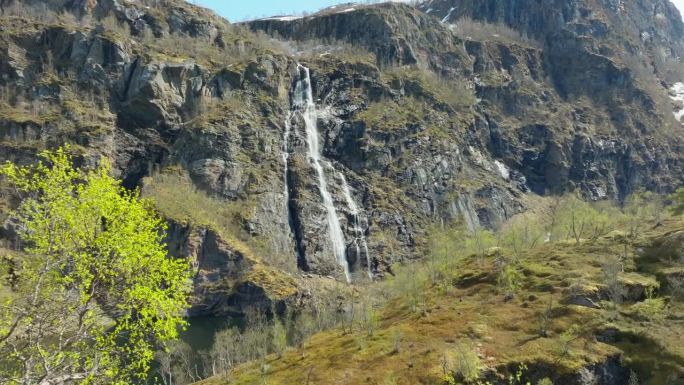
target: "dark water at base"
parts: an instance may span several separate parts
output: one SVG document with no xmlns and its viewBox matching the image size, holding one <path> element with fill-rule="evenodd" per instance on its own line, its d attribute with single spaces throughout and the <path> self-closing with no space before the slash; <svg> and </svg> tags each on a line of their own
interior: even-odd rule
<svg viewBox="0 0 684 385">
<path fill-rule="evenodd" d="M 195 354 L 191 358 L 191 365 L 196 365 L 201 368 L 202 364 L 202 353 L 208 352 L 212 347 L 215 335 L 221 331 L 231 327 L 243 327 L 245 321 L 240 317 L 194 317 L 187 320 L 189 324 L 186 330 L 180 332 L 180 339 L 189 345 Z M 157 371 L 159 367 L 159 363 L 155 361 L 151 363 L 151 369 L 150 377 L 145 381 L 138 385 L 152 385 L 159 384 L 161 380 L 158 376 Z"/>
<path fill-rule="evenodd" d="M 221 331 L 233 327 L 242 327 L 244 320 L 238 317 L 208 317 L 193 317 L 188 320 L 189 324 L 187 330 L 180 333 L 181 340 L 189 344 L 192 349 L 196 352 L 209 350 L 212 346 L 216 334 Z"/>
</svg>

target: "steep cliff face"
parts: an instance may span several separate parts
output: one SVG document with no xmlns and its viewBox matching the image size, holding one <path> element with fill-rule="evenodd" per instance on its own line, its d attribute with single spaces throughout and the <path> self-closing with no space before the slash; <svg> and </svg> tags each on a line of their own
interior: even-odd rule
<svg viewBox="0 0 684 385">
<path fill-rule="evenodd" d="M 684 27 L 669 2 L 532 2 L 516 1 L 466 2 L 432 1 L 415 8 L 404 4 L 354 5 L 327 9 L 311 16 L 270 18 L 235 26 L 205 10 L 179 1 L 101 1 L 3 2 L 0 29 L 0 158 L 23 163 L 31 162 L 38 149 L 72 142 L 83 166 L 94 165 L 103 155 L 111 159 L 126 187 L 140 187 L 174 225 L 168 239 L 173 256 L 195 259 L 198 270 L 193 315 L 235 312 L 253 302 L 267 307 L 296 294 L 303 272 L 353 282 L 383 277 L 395 262 L 420 257 L 430 225 L 461 220 L 466 227 L 493 226 L 528 208 L 535 195 L 578 190 L 588 199 L 621 199 L 640 187 L 664 193 L 683 183 L 682 157 L 683 129 L 673 116 L 675 106 L 668 92 L 680 75 Z M 282 40 L 272 41 L 264 32 Z"/>
<path fill-rule="evenodd" d="M 472 82 L 481 101 L 475 108 L 491 132 L 489 143 L 481 143 L 497 156 L 510 158 L 507 162 L 524 173 L 536 192 L 561 191 L 580 186 L 592 198 L 620 198 L 630 193 L 634 185 L 643 183 L 658 189 L 677 180 L 680 168 L 678 153 L 681 146 L 681 134 L 671 116 L 671 105 L 663 82 L 680 68 L 676 53 L 681 51 L 681 23 L 675 13 L 662 13 L 673 8 L 668 2 L 653 6 L 652 15 L 642 7 L 624 6 L 614 7 L 609 4 L 568 2 L 556 7 L 546 3 L 539 5 L 508 2 L 475 5 L 460 2 L 448 8 L 449 2 L 427 2 L 419 8 L 438 17 L 422 29 L 425 35 L 448 28 L 454 33 L 453 39 L 463 38 L 469 57 L 461 61 L 469 67 L 459 69 L 466 79 L 449 77 L 452 82 Z M 331 14 L 318 15 L 294 22 L 289 29 L 281 26 L 285 21 L 262 20 L 252 23 L 253 27 L 271 31 L 273 22 L 280 26 L 279 33 L 299 38 L 302 32 L 319 23 L 325 25 L 336 24 L 326 20 L 332 17 L 352 17 L 369 11 L 352 7 Z M 461 20 L 466 28 L 459 27 L 458 19 L 466 16 L 489 22 L 506 22 L 520 33 L 532 36 L 500 36 L 493 26 Z M 678 170 L 668 177 L 666 172 L 662 183 L 647 176 L 653 167 Z M 546 131 L 537 140 L 542 143 L 524 143 L 531 136 L 524 131 Z M 604 34 L 580 26 L 603 22 Z M 536 154 L 510 154 L 524 147 L 533 147 Z M 448 76 L 457 72 L 431 66 L 443 75 Z M 625 148 L 602 145 L 618 139 Z M 601 171 L 595 176 L 581 171 L 594 168 Z M 649 23 L 659 32 L 647 32 L 643 26 Z M 480 129 L 474 129 L 474 134 L 484 137 Z M 430 66 L 433 61 L 423 60 L 422 65 Z M 633 43 L 631 36 L 642 36 Z M 657 141 L 658 151 L 653 146 L 652 141 Z M 419 47 L 420 38 L 412 42 Z M 633 60 L 638 51 L 641 59 Z M 615 167 L 620 162 L 626 169 Z M 651 165 L 643 168 L 632 164 Z"/>
</svg>

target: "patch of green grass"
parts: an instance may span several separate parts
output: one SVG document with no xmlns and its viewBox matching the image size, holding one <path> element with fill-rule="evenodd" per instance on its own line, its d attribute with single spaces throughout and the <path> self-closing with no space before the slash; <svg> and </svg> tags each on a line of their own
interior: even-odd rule
<svg viewBox="0 0 684 385">
<path fill-rule="evenodd" d="M 47 123 L 57 121 L 61 119 L 61 115 L 57 108 L 50 106 L 37 106 L 33 107 L 28 105 L 12 106 L 5 104 L 0 104 L 0 120 L 3 120 L 22 124 L 27 123 L 31 123 L 37 125 L 44 125 Z"/>
</svg>

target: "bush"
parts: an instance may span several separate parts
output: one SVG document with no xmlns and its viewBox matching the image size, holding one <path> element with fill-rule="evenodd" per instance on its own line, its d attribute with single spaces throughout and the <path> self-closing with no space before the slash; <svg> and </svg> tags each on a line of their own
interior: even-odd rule
<svg viewBox="0 0 684 385">
<path fill-rule="evenodd" d="M 684 188 L 678 188 L 675 193 L 671 194 L 668 198 L 671 202 L 670 209 L 674 215 L 680 215 L 684 214 Z"/>
<path fill-rule="evenodd" d="M 551 235 L 550 240 L 571 239 L 578 244 L 584 239 L 595 240 L 609 232 L 616 227 L 619 216 L 614 215 L 616 210 L 610 207 L 595 205 L 584 201 L 574 195 L 569 195 L 558 200 L 557 207 L 553 210 L 550 229 Z"/>
<path fill-rule="evenodd" d="M 510 298 L 514 297 L 520 288 L 522 279 L 523 278 L 522 274 L 517 266 L 511 263 L 506 263 L 500 270 L 498 275 L 497 282 L 498 286 L 500 290 L 505 296 Z"/>
<path fill-rule="evenodd" d="M 499 235 L 500 245 L 510 249 L 518 256 L 522 251 L 531 249 L 544 242 L 545 232 L 540 219 L 532 213 L 525 213 L 514 217 L 501 228 Z"/>
<path fill-rule="evenodd" d="M 558 341 L 559 344 L 557 353 L 560 359 L 564 358 L 570 354 L 571 352 L 572 343 L 578 339 L 580 331 L 579 326 L 573 325 L 568 329 L 566 330 L 559 336 Z"/>
<path fill-rule="evenodd" d="M 639 320 L 660 323 L 664 322 L 666 317 L 666 304 L 664 298 L 650 298 L 631 306 L 630 310 L 635 317 Z"/>
<path fill-rule="evenodd" d="M 467 383 L 473 383 L 479 379 L 484 366 L 474 349 L 469 344 L 461 342 L 451 356 L 455 377 L 464 381 Z"/>
</svg>

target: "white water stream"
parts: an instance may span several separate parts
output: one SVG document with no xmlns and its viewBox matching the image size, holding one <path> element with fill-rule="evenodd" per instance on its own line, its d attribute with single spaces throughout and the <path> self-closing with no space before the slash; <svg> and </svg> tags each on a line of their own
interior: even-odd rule
<svg viewBox="0 0 684 385">
<path fill-rule="evenodd" d="M 671 89 L 672 94 L 671 99 L 676 102 L 678 106 L 674 112 L 674 115 L 677 120 L 683 123 L 682 119 L 684 118 L 684 83 L 679 82 L 675 84 Z"/>
<path fill-rule="evenodd" d="M 303 74 L 297 82 L 293 97 L 293 107 L 298 110 L 304 120 L 309 160 L 316 171 L 318 179 L 319 192 L 326 210 L 329 235 L 333 253 L 339 265 L 343 268 L 347 282 L 351 282 L 350 270 L 346 255 L 346 244 L 338 216 L 335 208 L 333 199 L 328 189 L 324 166 L 324 162 L 321 158 L 321 152 L 317 122 L 317 110 L 314 102 L 309 69 L 298 64 L 298 71 Z M 289 130 L 289 125 L 285 128 Z"/>
<path fill-rule="evenodd" d="M 354 239 L 353 241 L 357 257 L 361 258 L 361 248 L 363 248 L 363 253 L 365 254 L 367 265 L 367 271 L 368 277 L 372 280 L 373 278 L 371 266 L 371 260 L 365 235 L 359 220 L 359 210 L 351 194 L 350 188 L 343 173 L 338 173 L 342 182 L 343 192 L 349 209 L 354 221 L 353 225 Z"/>
</svg>

